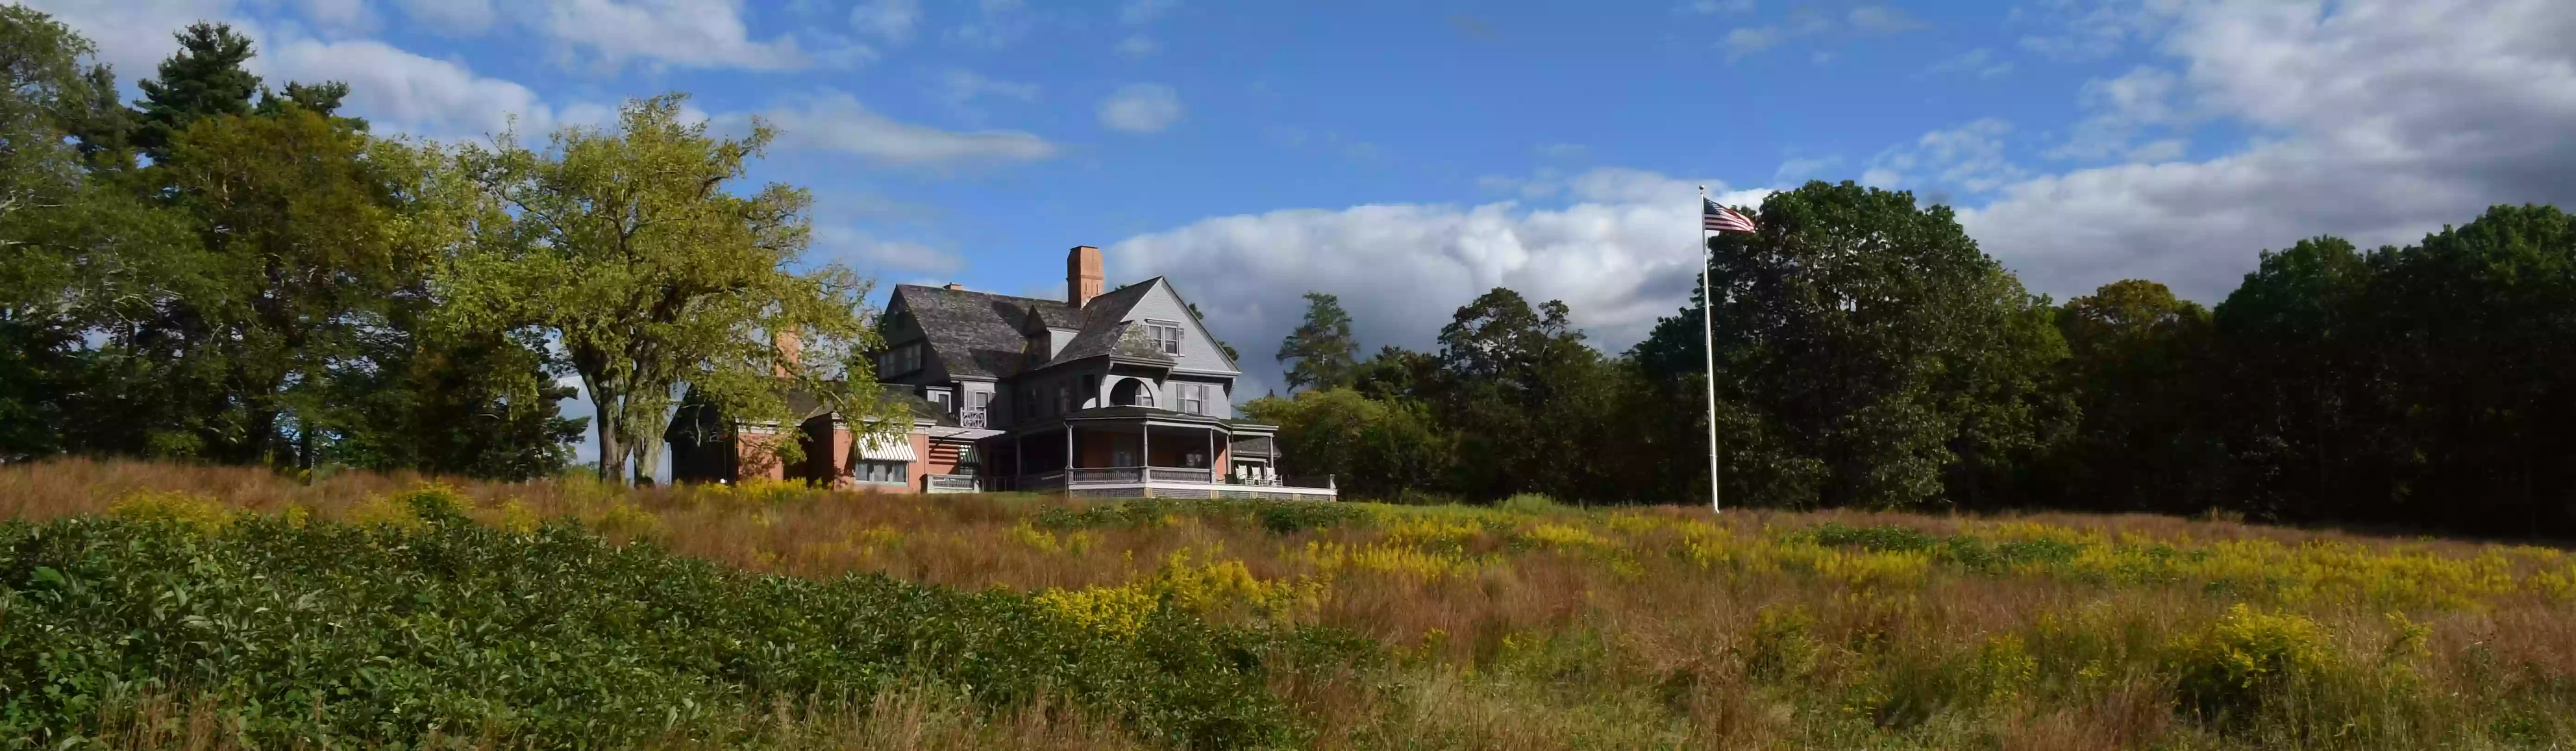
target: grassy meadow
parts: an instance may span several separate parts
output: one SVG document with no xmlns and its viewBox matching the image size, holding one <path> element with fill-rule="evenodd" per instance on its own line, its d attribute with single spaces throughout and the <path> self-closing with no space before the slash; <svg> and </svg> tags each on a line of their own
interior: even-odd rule
<svg viewBox="0 0 2576 751">
<path fill-rule="evenodd" d="M 2576 561 L 2557 548 L 2381 537 L 2167 517 L 2040 514 L 2010 517 L 1566 508 L 1525 496 L 1492 508 L 1180 501 L 1088 503 L 1036 497 L 851 495 L 780 486 L 623 489 L 576 480 L 493 485 L 350 473 L 307 485 L 263 471 L 122 462 L 54 461 L 0 470 L 0 744 L 46 748 L 515 747 L 1044 748 L 1925 748 L 1929 749 L 2566 748 L 2576 744 Z"/>
</svg>

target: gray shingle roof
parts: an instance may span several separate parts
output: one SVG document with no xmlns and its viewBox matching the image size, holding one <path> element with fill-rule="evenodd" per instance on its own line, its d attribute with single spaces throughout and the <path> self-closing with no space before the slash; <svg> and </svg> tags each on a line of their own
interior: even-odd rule
<svg viewBox="0 0 2576 751">
<path fill-rule="evenodd" d="M 1015 375 L 1024 367 L 1026 338 L 1020 328 L 1035 310 L 1053 320 L 1079 321 L 1081 313 L 1064 302 L 916 285 L 900 285 L 894 294 L 902 298 L 922 329 L 931 349 L 951 375 L 993 378 Z"/>
<path fill-rule="evenodd" d="M 895 290 L 909 308 L 934 353 L 952 376 L 999 378 L 1015 376 L 1027 368 L 1025 328 L 1033 321 L 1042 326 L 1077 330 L 1077 335 L 1050 360 L 1062 363 L 1105 354 L 1164 363 L 1173 361 L 1159 352 L 1141 327 L 1119 323 L 1159 278 L 1104 293 L 1079 310 L 1065 302 L 917 285 L 900 285 Z"/>
<path fill-rule="evenodd" d="M 1101 355 L 1116 355 L 1127 358 L 1168 364 L 1175 361 L 1160 351 L 1141 326 L 1120 322 L 1161 278 L 1157 277 L 1103 294 L 1090 301 L 1083 311 L 1091 325 L 1084 326 L 1078 335 L 1053 357 L 1053 362 L 1068 362 Z"/>
</svg>

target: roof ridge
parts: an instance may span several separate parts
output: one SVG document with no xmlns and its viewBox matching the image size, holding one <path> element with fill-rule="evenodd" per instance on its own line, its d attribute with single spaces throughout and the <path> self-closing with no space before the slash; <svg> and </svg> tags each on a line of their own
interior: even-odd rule
<svg viewBox="0 0 2576 751">
<path fill-rule="evenodd" d="M 964 293 L 1011 300 L 1022 300 L 1032 302 L 1071 306 L 1063 300 L 1030 297 L 969 289 L 949 289 L 943 286 L 912 284 L 897 284 L 896 289 L 910 288 L 943 293 Z"/>
</svg>

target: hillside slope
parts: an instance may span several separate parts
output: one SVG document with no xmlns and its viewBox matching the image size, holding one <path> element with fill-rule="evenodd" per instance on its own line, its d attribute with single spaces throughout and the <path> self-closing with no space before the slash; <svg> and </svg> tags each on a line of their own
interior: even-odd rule
<svg viewBox="0 0 2576 751">
<path fill-rule="evenodd" d="M 1158 502 L 1076 504 L 1037 498 L 860 496 L 775 487 L 624 490 L 576 482 L 434 486 L 413 478 L 350 474 L 305 486 L 253 471 L 126 463 L 56 462 L 0 470 L 0 738 L 53 748 L 79 735 L 122 747 L 273 747 L 334 736 L 334 745 L 915 747 L 1728 748 L 2565 748 L 2576 731 L 2576 562 L 2556 549 L 2377 538 L 2162 517 L 2043 515 L 2008 519 L 1650 509 L 1582 511 L 1523 501 L 1496 508 Z"/>
</svg>

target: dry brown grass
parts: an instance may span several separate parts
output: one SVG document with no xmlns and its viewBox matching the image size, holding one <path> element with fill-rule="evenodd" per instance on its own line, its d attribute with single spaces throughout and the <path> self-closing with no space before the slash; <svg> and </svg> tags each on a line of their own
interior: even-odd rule
<svg viewBox="0 0 2576 751">
<path fill-rule="evenodd" d="M 1194 561 L 1239 561 L 1257 580 L 1319 582 L 1322 596 L 1288 618 L 1347 629 L 1384 644 L 1392 664 L 1385 674 L 1283 677 L 1272 686 L 1305 714 L 1322 748 L 1768 748 L 1858 745 L 2024 749 L 2240 747 L 2293 736 L 2304 747 L 2365 748 L 2397 738 L 2460 746 L 2543 747 L 2576 739 L 2564 712 L 2576 708 L 2576 607 L 2547 583 L 2562 570 L 2576 588 L 2576 568 L 2556 551 L 2140 515 L 2035 514 L 2005 519 L 1837 511 L 1800 513 L 1663 508 L 1531 515 L 1381 508 L 1379 521 L 1280 534 L 1229 518 L 1177 514 L 1133 528 L 1048 529 L 1030 524 L 1041 511 L 1082 505 L 1034 497 L 785 493 L 779 500 L 701 488 L 622 489 L 566 480 L 520 484 L 454 482 L 491 524 L 523 516 L 583 518 L 617 536 L 647 538 L 674 551 L 754 570 L 814 578 L 869 572 L 961 588 L 1079 589 L 1150 581 L 1175 553 Z M 1898 567 L 1838 573 L 1786 539 L 1823 523 L 1906 526 L 1939 536 L 2016 534 L 2005 523 L 2101 541 L 2165 541 L 2189 555 L 2238 555 L 2242 550 L 2349 551 L 2355 560 L 2453 567 L 2487 559 L 2507 584 L 2461 596 L 2401 588 L 2375 602 L 2347 596 L 2354 584 L 2314 570 L 2247 571 L 2231 581 L 2116 581 L 2040 568 L 1981 574 L 1938 565 L 1907 574 L 1902 557 L 1853 554 L 1837 565 Z M 2205 629 L 2240 601 L 2313 620 L 2334 636 L 2336 655 L 2422 679 L 2420 694 L 2390 683 L 2386 707 L 2346 695 L 2334 711 L 2387 713 L 2372 735 L 2311 737 L 2211 731 L 2176 715 L 2174 690 L 2160 668 L 2174 640 Z M 57 461 L 0 469 L 0 517 L 34 518 L 100 513 L 125 494 L 144 489 L 202 492 L 238 509 L 345 516 L 425 478 L 348 473 L 305 486 L 262 471 L 125 462 Z M 990 722 L 924 695 L 890 695 L 863 712 L 781 732 L 784 745 L 874 748 L 1119 747 L 1122 735 L 1063 711 L 1026 711 Z M 1395 567 L 1327 566 L 1310 549 L 1387 547 L 1395 519 L 1481 528 L 1451 544 L 1407 544 L 1461 566 L 1444 574 Z M 215 748 L 193 714 L 163 708 L 147 747 Z M 2416 653 L 2380 655 L 2401 636 L 2393 611 L 2431 629 Z M 2274 576 L 2324 578 L 2320 589 L 2244 590 Z M 1587 530 L 1605 543 L 1547 542 L 1547 525 Z M 1696 543 L 1722 549 L 1715 560 L 1689 551 Z M 2286 734 L 2317 718 L 2283 718 Z M 2371 576 L 2413 576 L 2402 565 Z"/>
</svg>

